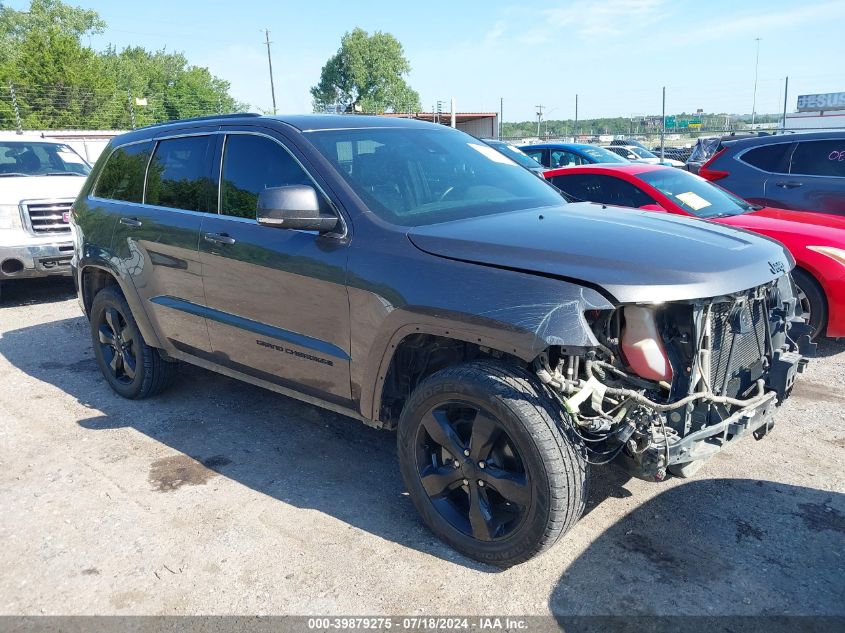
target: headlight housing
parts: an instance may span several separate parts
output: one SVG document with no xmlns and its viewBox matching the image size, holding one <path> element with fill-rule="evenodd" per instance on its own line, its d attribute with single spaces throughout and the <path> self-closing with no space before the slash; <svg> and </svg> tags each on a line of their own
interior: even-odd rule
<svg viewBox="0 0 845 633">
<path fill-rule="evenodd" d="M 2 204 L 0 207 L 0 229 L 22 229 L 20 209 L 18 205 L 12 205 Z"/>
<path fill-rule="evenodd" d="M 845 265 L 845 249 L 827 246 L 806 246 L 810 250 L 825 255 L 838 262 L 843 265 Z"/>
</svg>

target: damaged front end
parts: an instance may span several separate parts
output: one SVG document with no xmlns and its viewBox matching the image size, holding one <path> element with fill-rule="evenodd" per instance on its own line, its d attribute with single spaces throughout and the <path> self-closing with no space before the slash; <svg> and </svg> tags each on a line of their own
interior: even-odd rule
<svg viewBox="0 0 845 633">
<path fill-rule="evenodd" d="M 810 341 L 810 328 L 799 316 L 794 290 L 788 274 L 767 284 L 726 296 L 653 305 L 631 304 L 607 311 L 594 311 L 586 315 L 599 344 L 587 350 L 552 346 L 535 361 L 535 369 L 540 380 L 553 391 L 572 420 L 572 430 L 582 439 L 590 463 L 601 464 L 615 460 L 640 478 L 660 481 L 670 472 L 681 475 L 689 474 L 728 442 L 751 432 L 758 440 L 772 428 L 774 410 L 790 394 L 796 374 L 801 372 L 815 347 Z"/>
</svg>

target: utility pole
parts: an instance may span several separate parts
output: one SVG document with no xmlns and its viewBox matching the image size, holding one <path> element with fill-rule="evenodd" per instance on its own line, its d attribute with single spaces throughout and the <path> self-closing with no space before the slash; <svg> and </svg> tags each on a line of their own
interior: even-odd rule
<svg viewBox="0 0 845 633">
<path fill-rule="evenodd" d="M 499 139 L 500 141 L 502 137 L 503 127 L 503 98 L 500 97 L 500 102 L 499 125 Z"/>
<path fill-rule="evenodd" d="M 575 141 L 577 141 L 578 127 L 578 93 L 575 96 L 575 119 L 574 123 L 573 136 L 575 137 Z"/>
<path fill-rule="evenodd" d="M 271 90 L 273 109 L 274 116 L 277 112 L 274 84 L 272 63 L 270 46 L 271 42 L 269 39 L 269 30 L 265 28 L 265 42 L 267 49 L 268 63 L 269 67 L 270 79 Z"/>
<path fill-rule="evenodd" d="M 665 85 L 662 90 L 662 117 L 661 134 L 660 138 L 661 146 L 660 156 L 661 164 L 665 159 L 665 138 L 666 116 L 666 90 Z"/>
<path fill-rule="evenodd" d="M 756 112 L 756 99 L 758 79 L 759 52 L 760 44 L 760 37 L 756 38 L 755 37 L 756 45 L 755 72 L 754 79 L 753 101 L 752 110 L 752 120 L 751 122 L 753 126 L 755 122 Z"/>
<path fill-rule="evenodd" d="M 537 136 L 539 139 L 541 132 L 541 127 L 542 113 L 544 106 L 542 105 L 536 105 L 537 111 L 538 122 L 537 123 Z"/>
<path fill-rule="evenodd" d="M 787 102 L 788 98 L 788 83 L 789 77 L 788 79 L 788 75 L 785 80 L 784 94 L 783 117 L 782 127 L 782 131 L 785 131 L 786 127 Z"/>
</svg>

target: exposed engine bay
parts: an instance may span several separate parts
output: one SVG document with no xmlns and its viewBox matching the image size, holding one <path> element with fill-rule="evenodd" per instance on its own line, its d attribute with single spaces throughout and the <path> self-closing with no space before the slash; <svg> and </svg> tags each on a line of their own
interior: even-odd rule
<svg viewBox="0 0 845 633">
<path fill-rule="evenodd" d="M 810 328 L 800 316 L 791 279 L 786 274 L 773 282 L 731 295 L 691 301 L 646 305 L 625 305 L 614 310 L 589 312 L 586 316 L 599 344 L 590 350 L 551 347 L 534 362 L 537 375 L 556 395 L 572 423 L 571 429 L 583 443 L 589 463 L 604 464 L 615 460 L 640 478 L 660 481 L 670 472 L 684 476 L 730 441 L 750 432 L 759 440 L 773 427 L 773 411 L 790 394 L 796 374 L 802 371 L 815 346 L 810 340 Z"/>
</svg>

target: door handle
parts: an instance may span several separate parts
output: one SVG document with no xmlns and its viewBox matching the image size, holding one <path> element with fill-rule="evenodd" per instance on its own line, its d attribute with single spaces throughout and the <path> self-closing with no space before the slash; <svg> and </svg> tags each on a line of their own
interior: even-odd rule
<svg viewBox="0 0 845 633">
<path fill-rule="evenodd" d="M 119 219 L 120 224 L 131 227 L 142 227 L 142 222 L 134 218 L 123 217 Z"/>
<path fill-rule="evenodd" d="M 215 244 L 226 245 L 230 245 L 235 244 L 236 240 L 233 238 L 225 234 L 210 233 L 205 233 L 202 237 L 207 241 Z"/>
<path fill-rule="evenodd" d="M 795 188 L 799 187 L 803 185 L 803 183 L 794 181 L 781 181 L 774 183 L 779 187 L 788 189 Z"/>
</svg>

